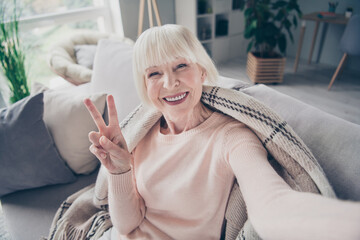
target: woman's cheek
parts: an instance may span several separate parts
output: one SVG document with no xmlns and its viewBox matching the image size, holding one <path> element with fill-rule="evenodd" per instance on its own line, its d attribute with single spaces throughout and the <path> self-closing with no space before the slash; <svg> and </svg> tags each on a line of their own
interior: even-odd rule
<svg viewBox="0 0 360 240">
<path fill-rule="evenodd" d="M 155 81 L 149 81 L 147 85 L 147 89 L 148 97 L 151 99 L 155 99 L 155 98 L 157 99 L 158 98 L 157 94 L 158 90 L 158 83 L 157 85 Z"/>
</svg>

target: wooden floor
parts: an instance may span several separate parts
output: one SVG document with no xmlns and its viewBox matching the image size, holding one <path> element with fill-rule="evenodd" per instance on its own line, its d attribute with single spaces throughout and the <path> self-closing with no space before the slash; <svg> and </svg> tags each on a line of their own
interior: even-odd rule
<svg viewBox="0 0 360 240">
<path fill-rule="evenodd" d="M 357 124 L 360 124 L 360 72 L 351 71 L 346 68 L 340 76 L 334 83 L 330 91 L 326 89 L 336 68 L 335 67 L 321 64 L 313 64 L 309 65 L 304 62 L 300 62 L 297 73 L 293 72 L 294 59 L 287 59 L 283 84 L 269 84 L 268 86 L 276 90 L 293 97 L 329 113 Z M 220 75 L 227 77 L 239 79 L 251 83 L 250 79 L 246 75 L 246 58 L 237 58 L 217 65 Z"/>
</svg>

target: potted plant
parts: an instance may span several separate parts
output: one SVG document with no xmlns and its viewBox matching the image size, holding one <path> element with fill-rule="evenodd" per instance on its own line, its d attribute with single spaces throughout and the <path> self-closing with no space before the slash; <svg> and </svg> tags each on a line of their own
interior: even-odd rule
<svg viewBox="0 0 360 240">
<path fill-rule="evenodd" d="M 297 18 L 301 18 L 301 12 L 296 0 L 241 0 L 240 9 L 244 10 L 245 24 L 244 37 L 250 40 L 247 49 L 248 54 L 247 71 L 249 78 L 255 83 L 267 83 L 282 82 L 285 65 L 285 57 L 287 42 L 287 35 L 293 43 L 292 26 L 297 27 L 298 22 Z"/>
<path fill-rule="evenodd" d="M 30 95 L 25 68 L 25 56 L 21 46 L 19 38 L 18 17 L 18 13 L 16 9 L 16 1 L 14 0 L 14 9 L 12 13 L 8 16 L 4 1 L 0 5 L 0 63 L 1 69 L 7 79 L 8 85 L 10 89 L 11 93 L 10 99 L 10 103 L 14 103 L 19 100 L 29 95 Z"/>
</svg>

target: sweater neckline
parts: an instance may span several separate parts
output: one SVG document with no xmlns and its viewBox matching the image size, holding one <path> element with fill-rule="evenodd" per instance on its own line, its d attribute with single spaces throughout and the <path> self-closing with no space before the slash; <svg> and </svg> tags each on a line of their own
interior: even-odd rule
<svg viewBox="0 0 360 240">
<path fill-rule="evenodd" d="M 160 132 L 160 120 L 156 123 L 156 127 L 155 132 L 158 140 L 162 141 L 163 142 L 168 142 L 170 143 L 176 141 L 182 141 L 182 139 L 187 138 L 190 136 L 197 134 L 203 131 L 212 126 L 214 122 L 216 122 L 220 115 L 218 112 L 214 111 L 208 118 L 197 126 L 193 128 L 183 132 L 179 134 L 171 135 L 166 135 Z"/>
</svg>

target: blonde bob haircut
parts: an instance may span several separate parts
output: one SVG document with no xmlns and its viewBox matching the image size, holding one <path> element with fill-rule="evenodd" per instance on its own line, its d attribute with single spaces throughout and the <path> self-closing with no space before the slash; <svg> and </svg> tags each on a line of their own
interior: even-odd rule
<svg viewBox="0 0 360 240">
<path fill-rule="evenodd" d="M 216 85 L 218 77 L 218 72 L 213 62 L 202 45 L 193 33 L 184 26 L 171 24 L 165 25 L 148 29 L 141 34 L 134 45 L 133 60 L 133 72 L 136 88 L 141 99 L 144 104 L 150 106 L 152 105 L 147 95 L 147 92 L 145 80 L 145 73 L 146 69 L 153 66 L 157 66 L 169 63 L 179 58 L 185 58 L 188 62 L 197 63 L 206 73 L 206 78 L 204 83 L 208 85 Z"/>
</svg>

